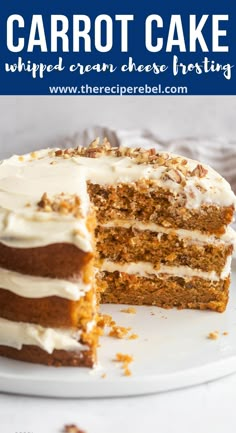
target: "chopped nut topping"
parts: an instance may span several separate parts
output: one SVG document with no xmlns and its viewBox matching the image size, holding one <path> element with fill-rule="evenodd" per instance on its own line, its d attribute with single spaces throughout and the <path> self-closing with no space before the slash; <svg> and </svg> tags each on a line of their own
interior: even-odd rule
<svg viewBox="0 0 236 433">
<path fill-rule="evenodd" d="M 135 160 L 137 164 L 151 164 L 156 167 L 163 166 L 169 168 L 173 168 L 177 170 L 183 174 L 187 174 L 187 168 L 185 167 L 187 164 L 187 160 L 180 157 L 172 157 L 167 153 L 159 152 L 154 148 L 149 149 L 137 148 L 130 148 L 121 146 L 119 147 L 112 147 L 106 138 L 101 143 L 98 137 L 87 147 L 79 146 L 75 148 L 61 149 L 54 151 L 49 151 L 49 156 L 54 157 L 61 157 L 66 159 L 70 157 L 82 156 L 86 157 L 95 158 L 106 155 L 108 156 L 125 157 L 129 157 Z"/>
<path fill-rule="evenodd" d="M 205 177 L 208 172 L 209 171 L 202 166 L 203 165 L 198 164 L 192 172 L 191 171 L 191 176 L 196 176 L 200 178 L 201 178 Z"/>
<path fill-rule="evenodd" d="M 86 432 L 78 427 L 74 424 L 70 424 L 72 425 L 65 425 L 64 428 L 63 433 L 86 433 Z"/>
<path fill-rule="evenodd" d="M 203 193 L 204 193 L 208 190 L 202 186 L 203 185 L 197 184 L 195 185 L 198 190 Z"/>
<path fill-rule="evenodd" d="M 41 198 L 37 205 L 39 211 L 44 212 L 56 212 L 60 214 L 66 215 L 70 214 L 79 219 L 82 215 L 81 214 L 80 203 L 81 205 L 80 198 L 75 194 L 71 195 L 67 195 L 63 193 L 54 196 L 53 199 L 49 199 L 47 193 L 44 193 Z"/>
<path fill-rule="evenodd" d="M 163 173 L 162 178 L 164 180 L 171 180 L 177 183 L 181 183 L 182 179 L 181 175 L 179 171 L 175 169 L 170 169 Z"/>
</svg>

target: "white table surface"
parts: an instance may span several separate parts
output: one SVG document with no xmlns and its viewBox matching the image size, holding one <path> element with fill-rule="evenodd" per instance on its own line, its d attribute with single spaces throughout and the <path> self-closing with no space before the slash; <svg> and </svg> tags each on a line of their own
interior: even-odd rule
<svg viewBox="0 0 236 433">
<path fill-rule="evenodd" d="M 147 127 L 159 132 L 160 136 L 166 139 L 184 136 L 222 136 L 232 140 L 236 138 L 236 98 L 226 97 L 166 97 L 136 98 L 88 97 L 84 98 L 52 97 L 46 98 L 0 97 L 0 155 L 16 152 L 22 153 L 30 147 L 42 147 L 46 143 L 91 125 L 106 125 L 110 127 L 126 128 Z M 236 374 L 226 378 L 199 386 L 167 393 L 131 398 L 76 400 L 61 400 L 0 394 L 0 433 L 61 433 L 64 424 L 76 423 L 88 433 L 222 433 L 236 433 L 235 403 L 236 399 Z"/>
</svg>

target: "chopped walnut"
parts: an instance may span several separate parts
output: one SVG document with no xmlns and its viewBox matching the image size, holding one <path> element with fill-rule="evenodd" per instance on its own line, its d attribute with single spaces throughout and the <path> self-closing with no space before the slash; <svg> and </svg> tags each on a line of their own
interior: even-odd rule
<svg viewBox="0 0 236 433">
<path fill-rule="evenodd" d="M 171 169 L 166 171 L 165 171 L 162 176 L 162 179 L 165 180 L 171 180 L 175 182 L 180 184 L 182 180 L 182 179 L 181 175 L 179 171 L 175 169 Z"/>
<path fill-rule="evenodd" d="M 82 218 L 80 207 L 81 204 L 80 199 L 76 194 L 71 195 L 67 195 L 63 193 L 56 195 L 51 199 L 48 197 L 47 193 L 44 193 L 40 200 L 37 204 L 38 208 L 38 211 L 45 212 L 56 212 L 60 214 L 66 215 L 70 214 L 77 218 Z"/>
<path fill-rule="evenodd" d="M 198 164 L 195 168 L 191 173 L 191 176 L 196 176 L 200 178 L 201 178 L 205 177 L 208 172 L 208 170 L 204 168 L 201 164 Z"/>
<path fill-rule="evenodd" d="M 156 167 L 162 166 L 169 167 L 174 167 L 182 172 L 187 171 L 184 166 L 187 164 L 187 160 L 180 157 L 172 157 L 167 153 L 160 153 L 153 148 L 149 149 L 137 148 L 130 148 L 121 146 L 119 147 L 112 147 L 106 138 L 101 143 L 98 137 L 87 147 L 79 146 L 75 148 L 61 149 L 54 151 L 50 151 L 49 154 L 50 157 L 61 157 L 66 159 L 71 157 L 82 156 L 86 157 L 95 158 L 106 155 L 118 157 L 128 157 L 135 160 L 137 164 L 151 164 Z"/>
</svg>

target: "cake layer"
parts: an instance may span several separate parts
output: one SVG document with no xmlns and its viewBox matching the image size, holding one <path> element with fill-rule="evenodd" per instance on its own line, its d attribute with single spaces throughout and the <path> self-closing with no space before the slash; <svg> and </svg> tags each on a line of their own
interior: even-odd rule
<svg viewBox="0 0 236 433">
<path fill-rule="evenodd" d="M 54 350 L 52 354 L 46 352 L 40 348 L 35 346 L 23 346 L 21 350 L 13 349 L 15 348 L 0 345 L 0 356 L 22 361 L 45 365 L 58 367 L 62 366 L 77 367 L 93 367 L 96 362 L 96 351 L 94 346 L 88 350 L 84 351 L 76 351 Z"/>
<path fill-rule="evenodd" d="M 212 245 L 227 244 L 229 245 L 234 244 L 236 247 L 236 232 L 229 225 L 224 234 L 217 236 L 213 234 L 212 235 L 200 232 L 196 227 L 194 230 L 177 229 L 169 228 L 161 226 L 152 222 L 144 222 L 136 220 L 117 220 L 110 220 L 105 223 L 97 225 L 100 227 L 109 228 L 124 228 L 129 229 L 131 228 L 140 231 L 147 231 L 154 232 L 154 234 L 174 234 L 181 239 L 185 240 L 189 243 L 206 244 L 214 244 Z"/>
<path fill-rule="evenodd" d="M 33 298 L 34 299 L 19 296 L 7 290 L 0 289 L 0 316 L 6 319 L 19 322 L 36 323 L 44 327 L 63 328 L 78 327 L 85 331 L 87 330 L 87 324 L 93 320 L 96 312 L 94 288 L 84 294 L 86 295 L 77 301 L 73 301 L 55 296 L 37 299 Z"/>
<path fill-rule="evenodd" d="M 158 265 L 185 266 L 192 268 L 197 268 L 205 272 L 216 272 L 219 276 L 226 263 L 227 257 L 231 255 L 233 251 L 233 245 L 218 241 L 214 243 L 200 242 L 187 237 L 182 238 L 173 230 L 168 233 L 159 232 L 155 232 L 148 230 L 139 230 L 132 227 L 128 228 L 120 227 L 106 227 L 98 226 L 96 230 L 96 237 L 97 241 L 96 245 L 100 258 L 116 262 L 153 262 L 158 268 Z M 189 235 L 192 233 L 188 231 Z"/>
<path fill-rule="evenodd" d="M 71 281 L 54 278 L 38 277 L 19 273 L 1 268 L 0 269 L 0 274 L 1 288 L 9 291 L 17 295 L 28 298 L 43 298 L 51 296 L 58 296 L 58 297 L 76 301 L 85 295 L 86 292 L 92 288 L 92 283 L 85 284 L 81 278 L 79 280 Z"/>
<path fill-rule="evenodd" d="M 34 248 L 13 248 L 0 243 L 0 267 L 20 273 L 35 276 L 63 279 L 79 279 L 83 274 L 83 280 L 85 284 L 89 282 L 91 270 L 88 264 L 93 259 L 93 253 L 82 251 L 74 245 L 70 244 L 54 244 L 42 247 Z M 88 271 L 85 270 L 88 266 Z"/>
<path fill-rule="evenodd" d="M 209 309 L 221 312 L 225 310 L 228 299 L 228 290 L 230 282 L 230 277 L 223 280 L 215 281 L 206 280 L 198 277 L 186 278 L 171 276 L 166 276 L 163 278 L 157 277 L 149 278 L 117 272 L 103 272 L 101 276 L 98 275 L 98 287 L 99 285 L 99 278 L 101 278 L 101 282 L 106 284 L 105 290 L 101 294 L 101 302 L 106 303 L 115 303 L 141 305 L 155 305 L 164 308 L 171 308 L 175 307 L 180 308 L 205 309 Z"/>
<path fill-rule="evenodd" d="M 96 214 L 98 221 L 102 224 L 110 220 L 114 220 L 118 219 L 122 220 L 136 220 L 144 222 L 153 222 L 164 227 L 176 229 L 195 230 L 197 226 L 199 231 L 220 236 L 221 234 L 225 233 L 226 226 L 232 221 L 234 210 L 234 205 L 220 207 L 213 204 L 203 204 L 198 208 L 187 208 L 184 194 L 176 196 L 168 190 L 161 188 L 151 181 L 141 180 L 131 184 L 107 185 L 88 184 L 88 188 L 91 199 L 97 210 Z"/>
</svg>

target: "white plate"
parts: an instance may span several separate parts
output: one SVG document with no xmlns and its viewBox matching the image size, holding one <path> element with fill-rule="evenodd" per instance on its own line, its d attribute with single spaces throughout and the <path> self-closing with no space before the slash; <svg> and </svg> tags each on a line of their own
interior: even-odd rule
<svg viewBox="0 0 236 433">
<path fill-rule="evenodd" d="M 139 335 L 138 340 L 119 340 L 108 337 L 102 337 L 99 352 L 100 367 L 93 370 L 82 368 L 55 368 L 36 365 L 0 358 L 0 391 L 41 396 L 60 397 L 96 397 L 136 395 L 164 391 L 198 384 L 225 376 L 236 371 L 236 270 L 232 275 L 231 298 L 227 310 L 224 314 L 216 313 L 209 311 L 179 310 L 165 310 L 155 307 L 136 307 L 137 315 L 121 313 L 122 306 L 107 305 L 102 307 L 103 312 L 111 314 L 118 324 L 132 327 L 132 331 Z M 125 377 L 120 366 L 112 362 L 117 352 L 134 355 L 134 361 L 130 366 L 133 376 Z M 219 337 L 216 341 L 208 339 L 206 335 L 215 330 L 219 331 Z M 105 372 L 106 378 L 101 377 Z M 228 336 L 222 333 L 229 332 Z"/>
</svg>

